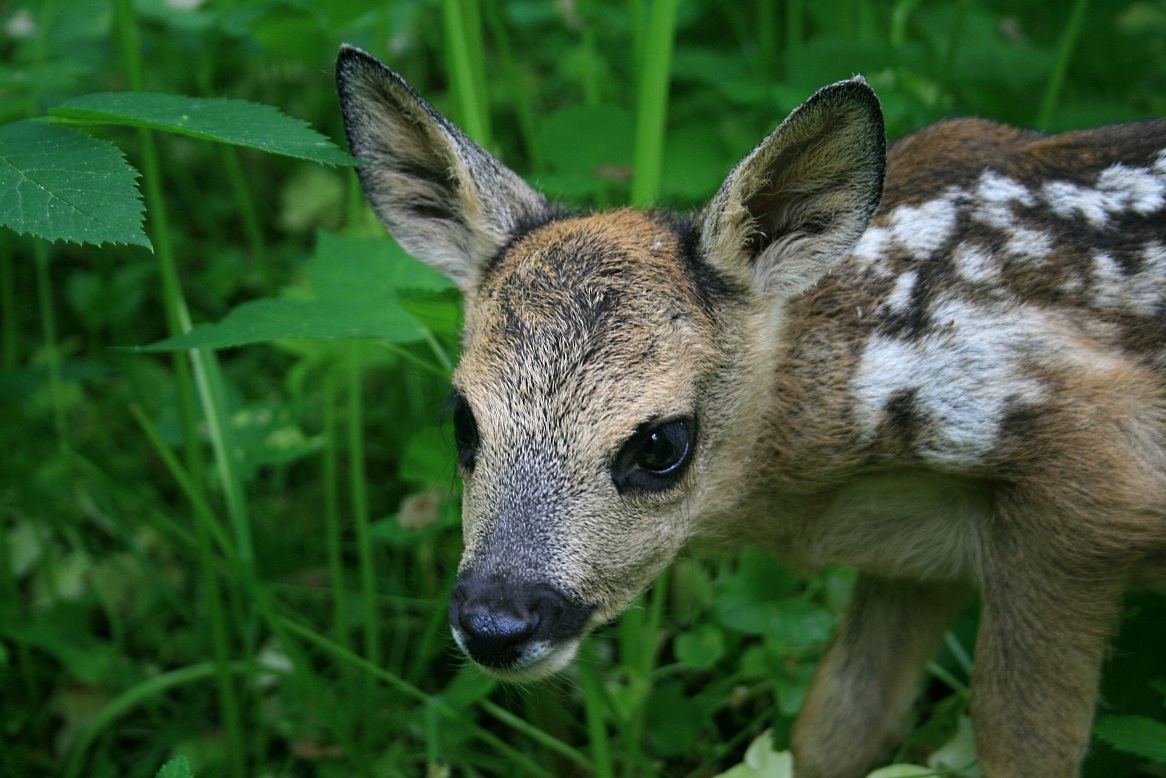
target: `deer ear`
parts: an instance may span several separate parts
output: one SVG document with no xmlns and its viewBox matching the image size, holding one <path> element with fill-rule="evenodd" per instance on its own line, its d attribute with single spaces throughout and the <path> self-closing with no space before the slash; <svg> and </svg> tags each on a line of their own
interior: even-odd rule
<svg viewBox="0 0 1166 778">
<path fill-rule="evenodd" d="M 366 196 L 383 225 L 410 253 L 451 277 L 465 292 L 475 288 L 485 267 L 515 236 L 553 217 L 553 206 L 417 95 L 400 76 L 365 51 L 346 45 L 341 48 L 337 63 L 338 93 L 351 154 L 367 164 L 357 168 Z"/>
<path fill-rule="evenodd" d="M 886 163 L 885 131 L 880 104 L 872 88 L 860 76 L 822 88 L 793 112 L 730 172 L 722 187 L 698 217 L 702 252 L 710 263 L 740 281 L 767 294 L 787 300 L 809 289 L 852 249 L 868 225 L 881 199 Z"/>
</svg>

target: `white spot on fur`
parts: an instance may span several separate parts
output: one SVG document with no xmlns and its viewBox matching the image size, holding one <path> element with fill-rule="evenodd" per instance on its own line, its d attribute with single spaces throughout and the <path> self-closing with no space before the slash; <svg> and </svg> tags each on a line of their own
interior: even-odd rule
<svg viewBox="0 0 1166 778">
<path fill-rule="evenodd" d="M 910 306 L 915 285 L 918 278 L 918 271 L 912 271 L 898 276 L 884 303 L 887 310 L 891 313 L 900 314 L 906 312 Z"/>
<path fill-rule="evenodd" d="M 853 250 L 852 256 L 862 270 L 882 262 L 886 258 L 890 248 L 891 238 L 890 231 L 883 226 L 872 225 L 866 230 Z"/>
<path fill-rule="evenodd" d="M 1120 312 L 1149 317 L 1157 315 L 1166 296 L 1166 248 L 1159 242 L 1144 247 L 1140 253 L 1138 270 L 1133 273 L 1126 273 L 1118 262 L 1108 252 L 1095 252 L 1092 257 L 1090 277 L 1094 306 L 1101 310 Z"/>
<path fill-rule="evenodd" d="M 1003 247 L 1003 251 L 1014 256 L 1038 262 L 1048 257 L 1051 251 L 1052 239 L 1050 235 L 1041 231 L 1018 226 L 1014 226 L 1009 232 L 1007 240 Z"/>
<path fill-rule="evenodd" d="M 1042 189 L 1042 197 L 1051 209 L 1061 218 L 1083 218 L 1094 227 L 1105 227 L 1113 216 L 1131 212 L 1141 215 L 1152 213 L 1166 206 L 1166 159 L 1161 151 L 1155 156 L 1155 162 L 1147 167 L 1132 167 L 1119 163 L 1110 166 L 1099 173 L 1095 185 L 1088 187 L 1065 181 L 1047 182 Z"/>
<path fill-rule="evenodd" d="M 952 235 L 957 220 L 958 210 L 949 192 L 948 196 L 942 197 L 916 205 L 908 204 L 900 205 L 891 212 L 889 220 L 889 228 L 896 243 L 920 258 L 929 258 L 945 246 Z"/>
<path fill-rule="evenodd" d="M 1090 279 L 1093 292 L 1094 305 L 1103 310 L 1114 310 L 1120 308 L 1121 301 L 1124 296 L 1125 282 L 1125 276 L 1120 266 L 1116 263 L 1111 255 L 1105 252 L 1095 252 L 1092 257 Z"/>
<path fill-rule="evenodd" d="M 954 251 L 952 257 L 957 273 L 965 280 L 972 283 L 992 283 L 998 280 L 1000 272 L 999 265 L 995 263 L 993 254 L 984 247 L 966 242 L 960 242 Z"/>
<path fill-rule="evenodd" d="M 1036 205 L 1036 199 L 1028 187 L 1016 180 L 989 169 L 982 174 L 976 188 L 976 198 L 983 203 L 988 204 L 1010 205 L 1014 203 L 1029 207 Z"/>
<path fill-rule="evenodd" d="M 1016 227 L 1018 220 L 1013 211 L 1014 204 L 1029 207 L 1036 205 L 1036 198 L 1026 186 L 1015 180 L 991 170 L 987 170 L 981 175 L 975 190 L 973 217 L 976 221 L 999 230 L 1008 231 Z"/>
<path fill-rule="evenodd" d="M 886 417 L 888 405 L 897 397 L 909 392 L 922 419 L 922 428 L 913 431 L 918 454 L 936 465 L 948 467 L 973 466 L 983 462 L 995 448 L 1006 414 L 1017 406 L 1039 403 L 1044 394 L 1042 384 L 1030 375 L 1031 360 L 1050 352 L 1049 323 L 1037 309 L 1025 306 L 998 304 L 984 307 L 949 298 L 931 311 L 936 328 L 917 341 L 875 336 L 867 345 L 852 381 L 858 426 L 866 437 L 873 437 Z"/>
<path fill-rule="evenodd" d="M 1106 203 L 1106 194 L 1095 189 L 1085 187 L 1066 181 L 1047 182 L 1042 189 L 1043 197 L 1049 206 L 1058 216 L 1068 219 L 1081 217 L 1095 227 L 1105 226 L 1109 218 L 1107 211 L 1112 210 L 1113 203 Z"/>
</svg>

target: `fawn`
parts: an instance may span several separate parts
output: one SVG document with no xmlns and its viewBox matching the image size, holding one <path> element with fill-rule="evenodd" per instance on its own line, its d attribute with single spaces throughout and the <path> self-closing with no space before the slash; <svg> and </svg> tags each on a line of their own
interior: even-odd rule
<svg viewBox="0 0 1166 778">
<path fill-rule="evenodd" d="M 706 208 L 689 218 L 631 210 L 575 215 L 547 201 L 417 96 L 397 74 L 358 48 L 344 47 L 338 61 L 339 92 L 347 134 L 369 202 L 385 226 L 408 251 L 452 277 L 465 297 L 465 330 L 452 403 L 458 464 L 464 481 L 464 553 L 449 612 L 456 643 L 485 671 L 507 680 L 537 679 L 567 665 L 587 632 L 617 616 L 694 537 L 764 545 L 801 568 L 841 562 L 860 571 L 852 601 L 817 669 L 792 737 L 798 778 L 862 776 L 893 744 L 927 662 L 958 612 L 977 591 L 981 602 L 971 706 L 981 768 L 989 778 L 1076 775 L 1088 741 L 1105 645 L 1129 587 L 1166 583 L 1166 121 L 1148 121 L 1048 137 L 982 120 L 951 120 L 920 130 L 887 150 L 880 103 L 861 77 L 824 87 L 798 108 L 736 166 Z"/>
</svg>

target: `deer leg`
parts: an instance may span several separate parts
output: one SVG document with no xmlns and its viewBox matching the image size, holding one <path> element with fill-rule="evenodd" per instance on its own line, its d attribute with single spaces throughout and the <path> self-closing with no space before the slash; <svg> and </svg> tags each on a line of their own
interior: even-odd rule
<svg viewBox="0 0 1166 778">
<path fill-rule="evenodd" d="M 847 778 L 865 775 L 872 764 L 898 737 L 903 717 L 915 697 L 925 664 L 935 653 L 947 629 L 968 598 L 969 588 L 947 583 L 922 583 L 860 575 L 851 604 L 814 674 L 809 692 L 793 731 L 794 768 L 797 778 Z"/>
<path fill-rule="evenodd" d="M 972 717 L 981 769 L 988 778 L 1070 778 L 1077 775 L 1089 740 L 1106 640 L 1119 616 L 1124 582 L 1114 572 L 1123 566 L 1091 560 L 1055 554 L 1060 537 L 1022 540 L 1008 535 L 1018 523 L 1002 519 L 985 544 L 982 590 L 983 608 L 975 656 L 972 690 Z M 1048 535 L 1059 535 L 1051 527 Z"/>
</svg>

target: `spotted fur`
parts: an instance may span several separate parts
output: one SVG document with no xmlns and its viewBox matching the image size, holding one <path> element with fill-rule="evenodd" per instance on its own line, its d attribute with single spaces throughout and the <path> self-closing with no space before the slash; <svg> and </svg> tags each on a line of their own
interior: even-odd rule
<svg viewBox="0 0 1166 778">
<path fill-rule="evenodd" d="M 978 120 L 958 120 L 927 127 L 886 151 L 878 99 L 861 78 L 835 84 L 814 95 L 733 169 L 709 205 L 689 219 L 629 210 L 575 216 L 547 202 L 440 116 L 376 59 L 346 46 L 337 65 L 345 123 L 368 198 L 385 225 L 412 252 L 456 279 L 467 298 L 463 356 L 455 374 L 454 416 L 463 479 L 465 551 L 449 614 L 457 643 L 487 671 L 506 679 L 539 678 L 566 665 L 589 630 L 614 617 L 695 537 L 766 545 L 803 568 L 839 561 L 860 570 L 855 596 L 817 672 L 792 737 L 798 778 L 861 776 L 894 742 L 923 670 L 953 618 L 977 590 L 983 603 L 971 702 L 980 764 L 989 778 L 1075 776 L 1088 739 L 1104 646 L 1128 587 L 1166 581 L 1166 121 L 1144 122 L 1048 137 Z"/>
</svg>

